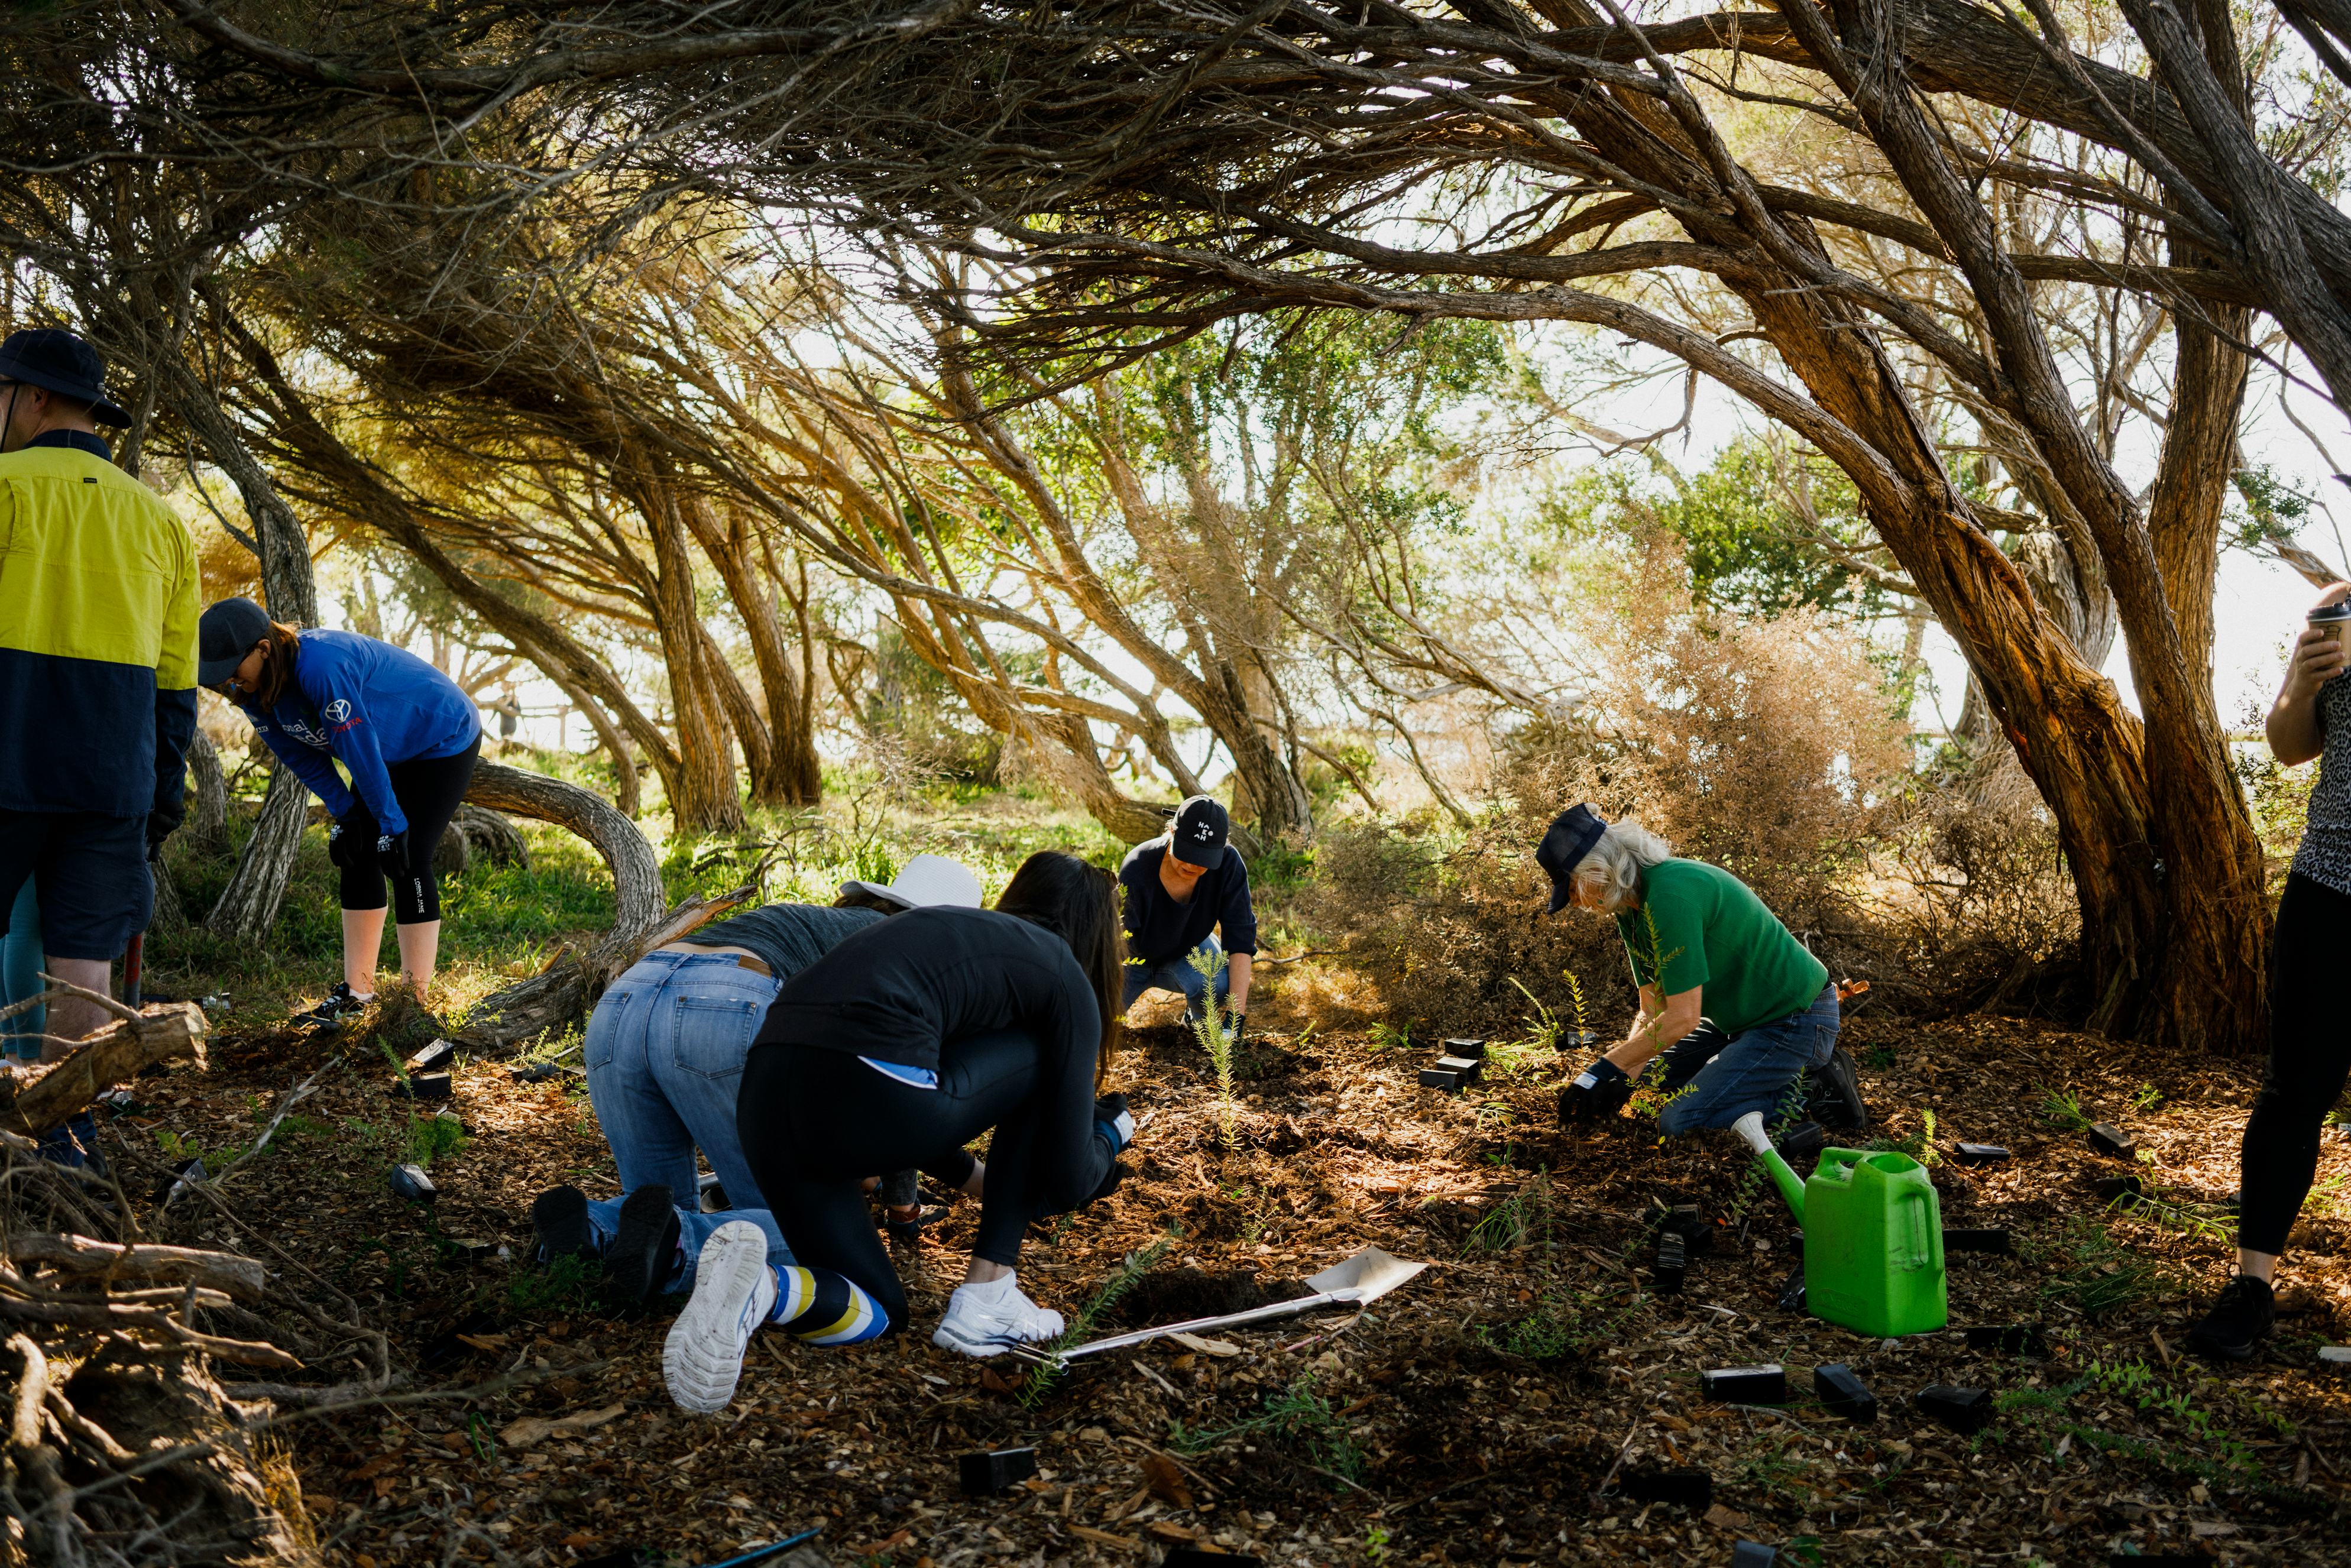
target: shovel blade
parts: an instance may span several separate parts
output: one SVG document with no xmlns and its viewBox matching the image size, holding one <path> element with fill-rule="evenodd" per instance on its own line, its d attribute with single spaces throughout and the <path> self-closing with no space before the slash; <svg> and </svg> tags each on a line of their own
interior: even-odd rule
<svg viewBox="0 0 2351 1568">
<path fill-rule="evenodd" d="M 1314 1292 L 1330 1294 L 1360 1304 L 1374 1301 L 1411 1280 L 1428 1266 L 1426 1262 L 1401 1260 L 1375 1247 L 1368 1247 L 1337 1264 L 1308 1278 L 1304 1282 Z"/>
</svg>

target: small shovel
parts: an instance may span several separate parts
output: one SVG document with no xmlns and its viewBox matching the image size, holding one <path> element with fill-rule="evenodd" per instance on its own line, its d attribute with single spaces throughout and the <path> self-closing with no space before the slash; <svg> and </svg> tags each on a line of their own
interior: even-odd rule
<svg viewBox="0 0 2351 1568">
<path fill-rule="evenodd" d="M 1176 1333 L 1194 1333 L 1287 1317 L 1331 1304 L 1366 1305 L 1410 1280 L 1429 1266 L 1425 1262 L 1405 1262 L 1373 1246 L 1307 1279 L 1306 1283 L 1315 1294 L 1236 1312 L 1144 1329 L 1081 1344 L 1050 1354 L 1022 1347 L 1014 1353 L 1028 1360 L 1059 1364 L 1100 1352 L 1138 1344 Z"/>
</svg>

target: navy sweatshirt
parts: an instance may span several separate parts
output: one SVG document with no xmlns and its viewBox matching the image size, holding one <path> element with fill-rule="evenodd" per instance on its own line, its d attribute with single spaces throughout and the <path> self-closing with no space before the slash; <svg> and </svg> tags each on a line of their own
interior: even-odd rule
<svg viewBox="0 0 2351 1568">
<path fill-rule="evenodd" d="M 1222 946 L 1228 954 L 1257 952 L 1257 931 L 1247 870 L 1239 852 L 1227 843 L 1220 863 L 1200 875 L 1188 900 L 1180 903 L 1170 897 L 1160 879 L 1160 867 L 1168 845 L 1162 838 L 1131 849 L 1120 868 L 1128 958 L 1153 965 L 1193 952 L 1221 924 Z"/>
</svg>

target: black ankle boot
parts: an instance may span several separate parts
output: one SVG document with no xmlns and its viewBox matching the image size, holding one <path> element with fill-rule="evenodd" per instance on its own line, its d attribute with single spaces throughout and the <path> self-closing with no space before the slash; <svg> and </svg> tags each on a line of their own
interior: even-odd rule
<svg viewBox="0 0 2351 1568">
<path fill-rule="evenodd" d="M 613 1240 L 603 1257 L 608 1294 L 631 1301 L 644 1301 L 661 1291 L 674 1264 L 682 1228 L 674 1203 L 672 1188 L 656 1183 L 632 1190 L 623 1199 Z"/>
<path fill-rule="evenodd" d="M 2252 1358 L 2259 1340 L 2269 1333 L 2275 1320 L 2274 1298 L 2272 1284 L 2241 1274 L 2226 1286 L 2207 1315 L 2188 1333 L 2187 1346 L 2193 1352 L 2230 1362 L 2242 1362 Z"/>
</svg>

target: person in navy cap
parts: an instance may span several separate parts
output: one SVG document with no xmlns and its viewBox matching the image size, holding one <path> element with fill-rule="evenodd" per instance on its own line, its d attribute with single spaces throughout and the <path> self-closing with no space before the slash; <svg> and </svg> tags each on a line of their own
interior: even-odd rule
<svg viewBox="0 0 2351 1568">
<path fill-rule="evenodd" d="M 1676 856 L 1670 844 L 1630 819 L 1610 823 L 1587 803 L 1559 813 L 1538 845 L 1537 861 L 1552 879 L 1551 914 L 1569 905 L 1614 917 L 1639 990 L 1639 1008 L 1625 1040 L 1585 1067 L 1562 1092 L 1559 1108 L 1564 1123 L 1593 1122 L 1615 1115 L 1653 1059 L 1665 1059 L 1658 1087 L 1671 1096 L 1657 1117 L 1658 1130 L 1669 1135 L 1729 1125 L 1750 1111 L 1785 1120 L 1805 1104 L 1799 1080 L 1819 1080 L 1842 1120 L 1857 1126 L 1867 1121 L 1851 1060 L 1837 1045 L 1840 1003 L 1826 969 L 1740 880 L 1718 867 Z"/>
<path fill-rule="evenodd" d="M 392 643 L 351 632 L 295 627 L 274 621 L 254 601 L 235 597 L 214 604 L 202 613 L 200 680 L 239 705 L 268 747 L 322 800 L 332 821 L 328 836 L 329 857 L 340 873 L 345 977 L 326 998 L 297 1022 L 336 1026 L 372 1001 L 390 883 L 403 973 L 420 1000 L 425 1000 L 434 969 L 442 919 L 434 852 L 468 788 L 479 754 L 483 730 L 472 699 L 444 671 Z M 350 773 L 348 787 L 335 770 L 337 760 Z"/>
<path fill-rule="evenodd" d="M 1216 995 L 1230 1015 L 1230 1034 L 1238 1041 L 1244 1028 L 1257 935 L 1248 873 L 1239 852 L 1228 842 L 1231 823 L 1225 807 L 1207 796 L 1194 796 L 1181 803 L 1165 835 L 1133 848 L 1120 867 L 1127 953 L 1123 1006 L 1130 1007 L 1147 989 L 1179 991 L 1186 998 L 1186 1021 L 1202 1019 L 1210 981 L 1193 961 L 1195 954 L 1212 967 L 1218 953 L 1227 956 L 1214 981 Z"/>
<path fill-rule="evenodd" d="M 198 565 L 189 528 L 153 492 L 116 466 L 98 426 L 127 427 L 128 414 L 104 392 L 104 363 L 94 347 L 70 332 L 50 329 L 15 331 L 0 343 L 0 916 L 22 943 L 34 918 L 19 894 L 30 883 L 47 972 L 101 995 L 109 989 L 110 964 L 148 921 L 153 892 L 147 862 L 184 815 L 184 752 L 195 727 Z M 49 1009 L 47 1056 L 99 1027 L 106 1017 L 93 1003 L 68 998 Z"/>
</svg>

